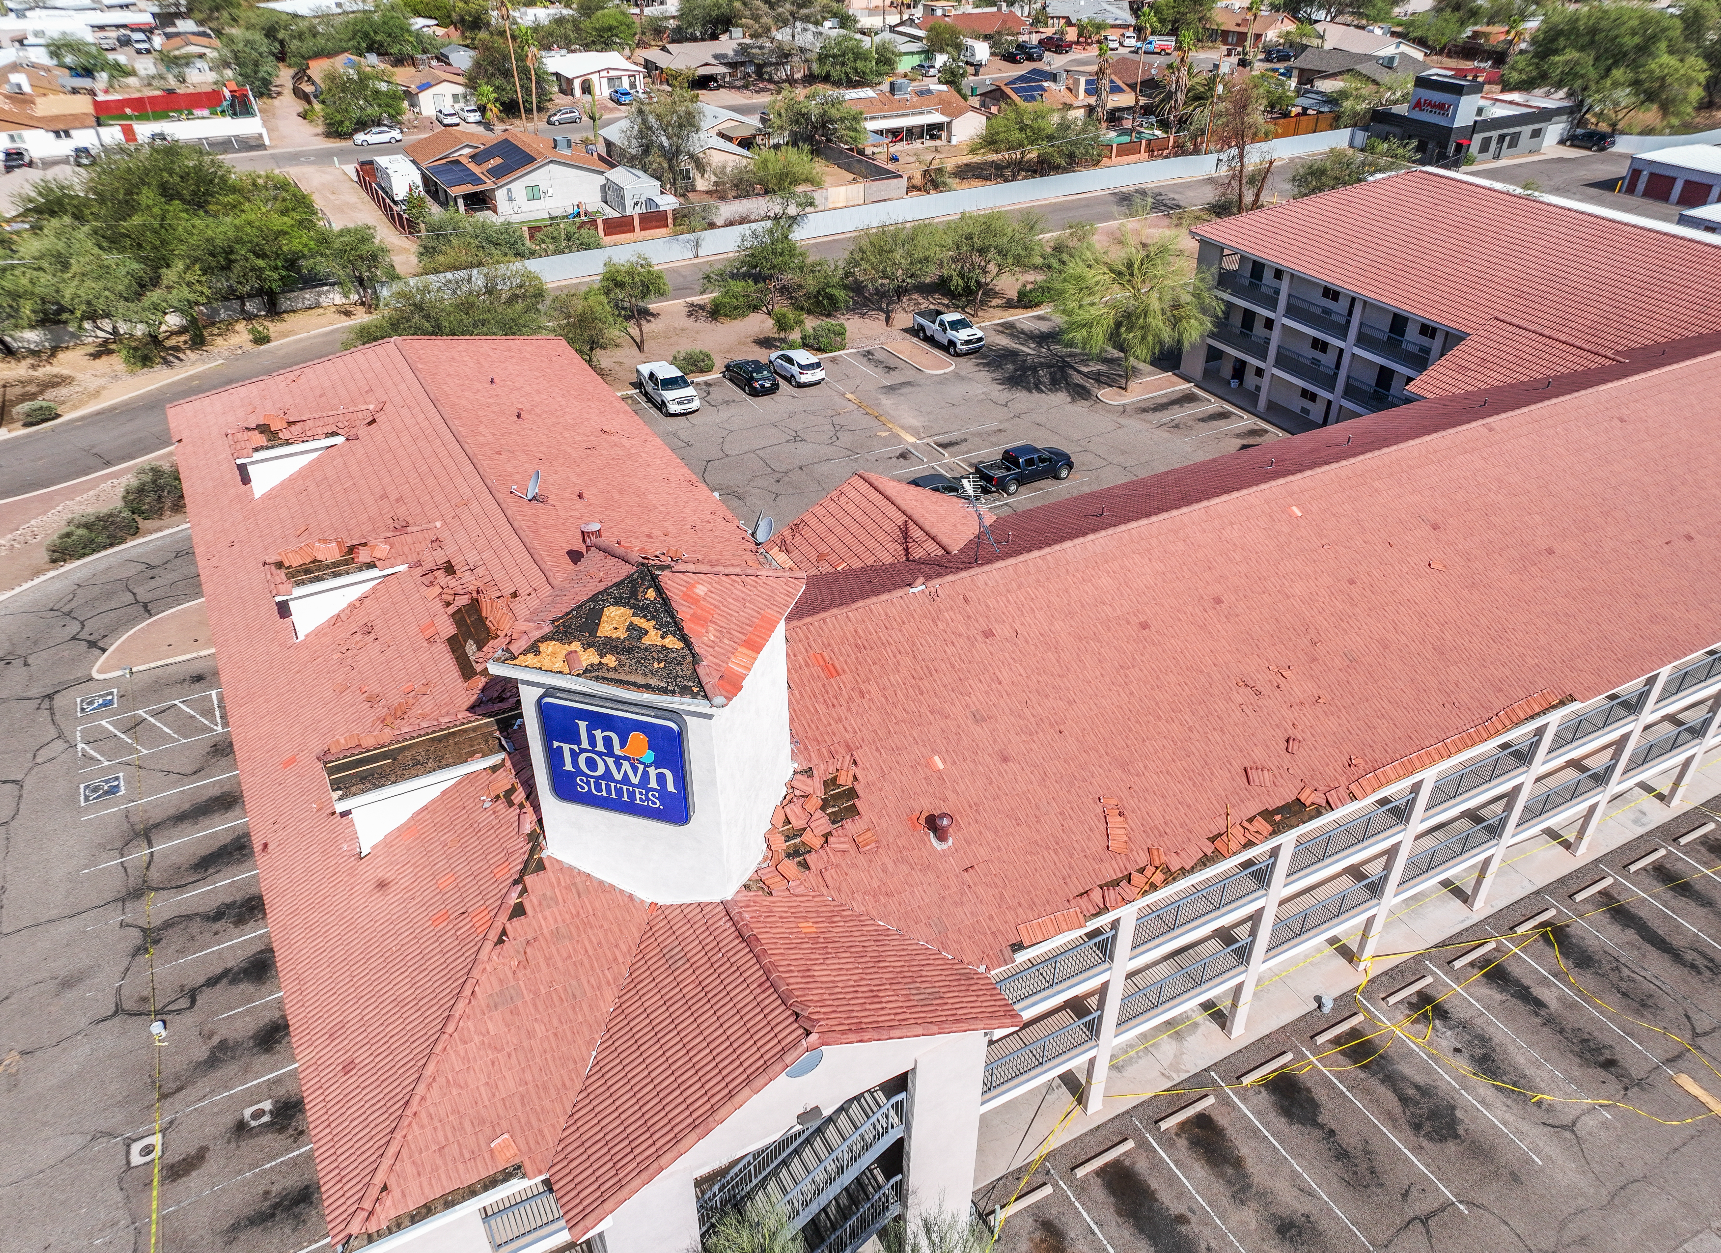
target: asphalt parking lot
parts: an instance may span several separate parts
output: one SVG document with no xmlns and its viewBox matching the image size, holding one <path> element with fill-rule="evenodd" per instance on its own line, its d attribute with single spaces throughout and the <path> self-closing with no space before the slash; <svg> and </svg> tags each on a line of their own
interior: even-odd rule
<svg viewBox="0 0 1721 1253">
<path fill-rule="evenodd" d="M 748 524 L 762 514 L 785 526 L 852 474 L 864 470 L 906 480 L 934 470 L 957 476 L 1007 446 L 1023 442 L 1063 448 L 1074 456 L 1075 473 L 1062 483 L 1047 480 L 1024 488 L 1016 497 L 988 496 L 985 504 L 998 515 L 1280 438 L 1283 432 L 1169 376 L 1165 394 L 1120 405 L 1105 404 L 1096 393 L 1121 383 L 1121 367 L 1112 360 L 1094 362 L 1058 345 L 1054 320 L 1042 314 L 986 325 L 988 345 L 942 374 L 926 373 L 880 347 L 825 357 L 827 382 L 753 399 L 720 377 L 698 383 L 702 408 L 692 415 L 667 417 L 640 397 L 632 400 L 648 424 Z"/>
<path fill-rule="evenodd" d="M 1721 1212 L 1713 1196 L 1713 1163 L 1721 1145 L 1721 1121 L 1672 1078 L 1682 1073 L 1716 1095 L 1721 963 L 1721 798 L 1715 798 L 1565 879 L 1498 912 L 1444 948 L 1403 962 L 1325 1014 L 1313 1013 L 1185 1082 L 1188 1093 L 1157 1095 L 1052 1151 L 1032 1177 L 1019 1170 L 977 1192 L 982 1213 L 1048 1186 L 1050 1192 L 1005 1218 L 997 1253 L 1194 1253 L 1198 1250 L 1621 1250 L 1643 1253 L 1718 1253 Z M 1451 966 L 1473 941 L 1507 932 L 1551 909 L 1550 929 L 1466 966 Z M 1162 1131 L 1157 1122 L 1205 1096 L 1213 1104 Z M 1242 1077 L 1288 1052 L 1286 1067 L 1246 1087 Z M 1617 884 L 1577 903 L 1570 897 L 1606 874 Z M 1360 1010 L 1366 1021 L 1323 1042 L 1315 1040 Z M 1083 1164 L 1125 1143 L 1113 1160 L 1078 1174 Z M 1383 1000 L 1420 979 L 1428 986 L 1389 1005 Z M 1634 872 L 1629 864 L 1659 847 L 1661 859 Z M 1707 832 L 1681 846 L 1676 839 L 1714 822 Z"/>
<path fill-rule="evenodd" d="M 1526 161 L 1511 161 L 1471 167 L 1465 172 L 1489 180 L 1520 187 L 1529 183 L 1544 193 L 1606 209 L 1670 224 L 1676 223 L 1681 207 L 1626 194 L 1613 190 L 1627 175 L 1632 154 L 1617 150 L 1595 153 L 1561 148 L 1560 156 Z"/>
<path fill-rule="evenodd" d="M 0 1225 L 7 1250 L 150 1249 L 153 1223 L 157 1249 L 297 1253 L 323 1236 L 315 1174 L 214 659 L 192 661 L 103 682 L 89 675 L 105 648 L 138 621 L 201 595 L 187 532 L 169 532 L 0 602 L 0 689 L 7 817 L 0 916 Z M 155 1134 L 159 1091 L 159 1195 L 148 1140 Z M 155 1018 L 166 1023 L 165 1042 L 158 1047 L 149 1029 Z"/>
</svg>

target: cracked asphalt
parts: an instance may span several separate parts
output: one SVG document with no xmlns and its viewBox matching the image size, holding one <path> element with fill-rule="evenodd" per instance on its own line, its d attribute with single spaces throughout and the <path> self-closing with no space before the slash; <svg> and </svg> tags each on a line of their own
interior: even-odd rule
<svg viewBox="0 0 1721 1253">
<path fill-rule="evenodd" d="M 1721 833 L 1717 797 L 1673 819 L 1590 866 L 1493 914 L 1450 944 L 1504 933 L 1549 908 L 1562 923 L 1496 964 L 1451 968 L 1458 946 L 1401 964 L 1324 1015 L 1315 1012 L 1226 1059 L 1213 1073 L 1191 1076 L 1184 1086 L 1227 1083 L 1212 1106 L 1162 1132 L 1156 1121 L 1198 1099 L 1188 1094 L 1153 1097 L 1053 1151 L 1027 1188 L 1051 1184 L 1051 1193 L 1006 1219 L 997 1253 L 1189 1253 L 1238 1250 L 1472 1250 L 1489 1253 L 1632 1249 L 1636 1253 L 1721 1253 L 1721 1211 L 1712 1186 L 1721 1122 L 1672 1081 L 1682 1072 L 1718 1096 L 1721 1029 Z M 1321 1046 L 1312 1039 L 1361 1008 L 1417 1038 L 1364 1038 L 1381 1030 L 1366 1022 Z M 1320 1065 L 1238 1089 L 1239 1077 L 1288 1051 L 1299 1061 L 1321 1053 Z M 986 1213 L 1018 1191 L 1019 1170 L 975 1194 Z M 1125 1140 L 1132 1146 L 1113 1161 L 1078 1177 L 1076 1167 Z M 1618 885 L 1578 904 L 1570 896 L 1606 873 Z M 1380 999 L 1426 976 L 1430 986 L 1390 1007 Z M 1625 867 L 1659 846 L 1669 851 L 1636 873 Z M 1681 846 L 1676 839 L 1705 826 L 1708 832 Z"/>
<path fill-rule="evenodd" d="M 1070 494 L 1107 486 L 1280 438 L 1285 433 L 1205 392 L 1167 376 L 1165 395 L 1118 406 L 1105 403 L 1095 393 L 1121 384 L 1121 365 L 1115 358 L 1096 362 L 1058 345 L 1054 319 L 1036 315 L 985 326 L 988 346 L 941 374 L 928 374 L 879 347 L 826 357 L 826 383 L 754 399 L 720 377 L 696 384 L 703 407 L 692 415 L 667 417 L 638 396 L 630 401 L 648 424 L 749 525 L 761 513 L 785 526 L 852 474 L 862 470 L 906 480 L 935 470 L 956 476 L 1009 445 L 1026 442 L 1070 451 L 1076 472 L 1063 483 L 1048 480 L 1026 487 L 1015 497 L 987 496 L 986 507 L 1000 516 Z"/>
<path fill-rule="evenodd" d="M 201 596 L 189 536 L 180 530 L 132 545 L 0 602 L 0 1025 L 0 1242 L 7 1250 L 150 1249 L 154 1165 L 131 1166 L 132 1145 L 155 1131 L 157 1062 L 164 1133 L 156 1217 L 159 1249 L 297 1253 L 325 1235 L 285 1017 L 212 657 L 105 681 L 92 680 L 89 671 L 108 645 L 145 618 Z M 166 1022 L 166 1045 L 155 1046 L 148 1025 L 157 1016 Z M 267 1117 L 245 1113 L 270 1101 Z"/>
</svg>

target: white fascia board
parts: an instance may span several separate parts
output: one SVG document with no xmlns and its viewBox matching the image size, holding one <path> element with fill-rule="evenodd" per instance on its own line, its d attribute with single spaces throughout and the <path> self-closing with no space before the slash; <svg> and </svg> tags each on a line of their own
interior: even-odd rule
<svg viewBox="0 0 1721 1253">
<path fill-rule="evenodd" d="M 345 441 L 346 436 L 336 435 L 323 438 L 298 442 L 259 451 L 248 457 L 236 459 L 236 464 L 246 468 L 254 499 L 259 497 L 307 464 L 322 452 Z"/>
<path fill-rule="evenodd" d="M 337 813 L 352 816 L 361 856 L 367 855 L 384 838 L 399 828 L 463 777 L 491 766 L 502 760 L 504 754 L 499 753 L 453 766 L 337 802 Z"/>
<path fill-rule="evenodd" d="M 396 798 L 424 788 L 452 782 L 465 775 L 499 762 L 505 754 L 498 752 L 488 756 L 457 764 L 410 779 L 387 785 L 349 797 L 344 797 L 334 803 L 336 812 L 343 815 L 360 808 Z"/>
<path fill-rule="evenodd" d="M 408 567 L 403 564 L 390 568 L 363 570 L 308 584 L 288 594 L 275 597 L 276 602 L 287 604 L 291 612 L 297 640 L 303 640 L 317 627 L 356 600 L 382 579 Z"/>
<path fill-rule="evenodd" d="M 534 1183 L 547 1181 L 547 1176 L 540 1176 L 535 1179 L 529 1177 L 513 1180 L 478 1195 L 366 1246 L 367 1253 L 395 1253 L 434 1229 L 461 1218 L 494 1202 L 531 1187 Z"/>
</svg>

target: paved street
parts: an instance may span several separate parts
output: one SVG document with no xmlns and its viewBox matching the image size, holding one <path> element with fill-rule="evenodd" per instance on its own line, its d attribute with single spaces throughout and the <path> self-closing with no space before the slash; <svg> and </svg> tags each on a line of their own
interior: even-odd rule
<svg viewBox="0 0 1721 1253">
<path fill-rule="evenodd" d="M 998 1253 L 1193 1253 L 1197 1250 L 1639 1250 L 1643 1253 L 1714 1253 L 1721 1245 L 1711 1179 L 1721 1123 L 1672 1080 L 1677 1072 L 1721 1093 L 1717 975 L 1721 973 L 1721 833 L 1714 829 L 1717 797 L 1460 934 L 1444 948 L 1398 966 L 1324 1015 L 1314 1012 L 1185 1082 L 1186 1093 L 1153 1097 L 1055 1150 L 1027 1185 L 1052 1191 L 1006 1220 Z M 1470 941 L 1511 930 L 1546 909 L 1557 925 L 1502 960 L 1452 968 Z M 1023 1178 L 1019 1170 L 976 1194 L 983 1212 L 1007 1202 Z M 1216 1103 L 1164 1131 L 1156 1122 L 1192 1103 L 1209 1084 Z M 1241 1086 L 1241 1076 L 1287 1052 L 1291 1069 L 1251 1086 Z M 1314 1039 L 1360 1009 L 1371 1020 L 1322 1043 Z M 1578 903 L 1570 896 L 1606 873 L 1619 885 Z M 1081 1164 L 1125 1141 L 1130 1147 L 1101 1168 L 1077 1175 Z M 1656 847 L 1668 850 L 1652 865 L 1633 873 L 1627 866 Z M 1383 999 L 1423 978 L 1428 986 L 1390 1006 Z M 1702 827 L 1710 832 L 1682 846 L 1676 839 Z"/>
<path fill-rule="evenodd" d="M 1077 469 L 1067 481 L 1031 484 L 1014 497 L 988 496 L 985 507 L 1001 514 L 1280 438 L 1282 433 L 1212 396 L 1165 377 L 1166 394 L 1120 406 L 1103 403 L 1094 394 L 1122 381 L 1116 361 L 1093 362 L 1058 345 L 1052 318 L 1035 316 L 986 326 L 989 346 L 942 374 L 927 374 L 880 347 L 826 358 L 827 382 L 804 389 L 783 388 L 775 395 L 751 399 L 723 378 L 697 384 L 703 407 L 691 416 L 666 416 L 640 398 L 631 401 L 644 419 L 745 523 L 764 513 L 785 525 L 854 473 L 864 470 L 906 480 L 933 470 L 959 476 L 1008 445 L 1029 442 L 1070 451 Z"/>
<path fill-rule="evenodd" d="M 125 548 L 0 603 L 0 700 L 3 710 L 5 844 L 0 849 L 0 1148 L 0 1226 L 7 1249 L 150 1249 L 152 1164 L 145 1144 L 162 1116 L 158 1249 L 295 1253 L 324 1235 L 292 1052 L 213 659 L 193 661 L 111 681 L 92 681 L 89 671 L 107 645 L 146 617 L 200 596 L 188 533 L 180 530 Z M 155 1017 L 166 1022 L 166 1043 L 157 1048 L 148 1026 Z"/>
</svg>

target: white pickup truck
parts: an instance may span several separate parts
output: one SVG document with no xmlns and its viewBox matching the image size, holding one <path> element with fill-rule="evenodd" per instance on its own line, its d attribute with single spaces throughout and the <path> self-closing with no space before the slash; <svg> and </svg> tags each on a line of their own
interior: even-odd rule
<svg viewBox="0 0 1721 1253">
<path fill-rule="evenodd" d="M 925 309 L 914 313 L 914 331 L 921 338 L 938 344 L 954 355 L 963 355 L 977 351 L 985 346 L 985 337 L 966 316 L 935 309 Z"/>
<path fill-rule="evenodd" d="M 658 361 L 641 364 L 636 367 L 636 387 L 644 396 L 666 414 L 692 413 L 700 408 L 699 394 L 680 369 L 668 362 Z"/>
</svg>

